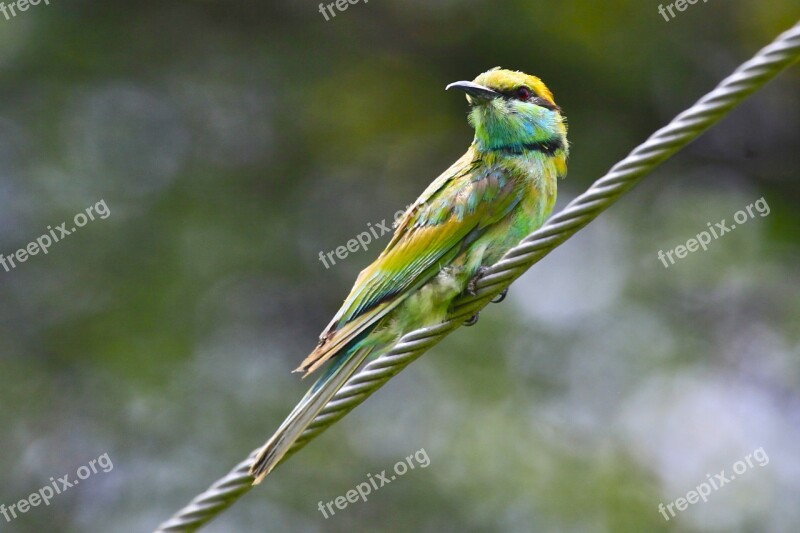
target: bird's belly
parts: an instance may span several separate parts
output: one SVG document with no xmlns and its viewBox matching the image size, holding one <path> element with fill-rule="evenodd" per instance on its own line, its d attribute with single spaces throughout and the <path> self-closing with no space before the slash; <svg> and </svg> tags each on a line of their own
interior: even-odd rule
<svg viewBox="0 0 800 533">
<path fill-rule="evenodd" d="M 537 180 L 531 183 L 528 194 L 523 197 L 517 207 L 504 218 L 487 231 L 475 244 L 479 245 L 482 240 L 486 245 L 481 262 L 484 267 L 496 262 L 510 249 L 516 245 L 525 237 L 543 225 L 544 221 L 551 215 L 556 199 L 555 177 L 550 184 Z"/>
</svg>

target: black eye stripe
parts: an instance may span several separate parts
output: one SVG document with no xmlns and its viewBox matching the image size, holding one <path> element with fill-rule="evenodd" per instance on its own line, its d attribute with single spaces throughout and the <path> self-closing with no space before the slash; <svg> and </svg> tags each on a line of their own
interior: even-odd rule
<svg viewBox="0 0 800 533">
<path fill-rule="evenodd" d="M 528 102 L 533 103 L 539 106 L 552 111 L 560 111 L 560 108 L 548 99 L 537 95 L 536 92 L 529 88 L 531 95 L 527 101 Z M 519 100 L 518 94 L 519 88 L 516 89 L 503 91 L 497 91 L 504 99 L 511 100 Z"/>
<path fill-rule="evenodd" d="M 498 91 L 504 98 L 509 99 L 519 99 L 519 93 L 520 88 L 510 90 L 502 91 Z M 532 89 L 528 88 L 530 95 L 529 100 L 533 100 L 539 97 Z"/>
<path fill-rule="evenodd" d="M 557 105 L 543 97 L 536 97 L 529 100 L 539 106 L 552 111 L 561 111 Z"/>
</svg>

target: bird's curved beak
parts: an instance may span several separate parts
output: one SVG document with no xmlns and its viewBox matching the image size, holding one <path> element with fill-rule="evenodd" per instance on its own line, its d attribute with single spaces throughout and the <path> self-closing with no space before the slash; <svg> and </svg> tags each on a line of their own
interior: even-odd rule
<svg viewBox="0 0 800 533">
<path fill-rule="evenodd" d="M 464 91 L 470 97 L 480 100 L 489 100 L 501 96 L 500 93 L 481 85 L 468 81 L 458 81 L 448 85 L 445 90 L 456 89 Z"/>
</svg>

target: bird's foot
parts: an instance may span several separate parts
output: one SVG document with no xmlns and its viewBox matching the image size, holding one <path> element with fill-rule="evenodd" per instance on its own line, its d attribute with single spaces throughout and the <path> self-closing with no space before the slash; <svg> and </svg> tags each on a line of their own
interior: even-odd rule
<svg viewBox="0 0 800 533">
<path fill-rule="evenodd" d="M 465 320 L 464 325 L 465 327 L 469 327 L 474 325 L 478 322 L 480 313 L 477 313 L 474 315 L 466 321 Z"/>
<path fill-rule="evenodd" d="M 505 300 L 506 297 L 508 293 L 508 287 L 505 289 L 497 296 L 490 302 L 494 303 L 500 303 Z"/>
<path fill-rule="evenodd" d="M 484 275 L 488 269 L 487 267 L 481 265 L 478 270 L 474 277 L 468 283 L 466 291 L 469 295 L 474 296 L 477 294 L 477 283 Z"/>
</svg>

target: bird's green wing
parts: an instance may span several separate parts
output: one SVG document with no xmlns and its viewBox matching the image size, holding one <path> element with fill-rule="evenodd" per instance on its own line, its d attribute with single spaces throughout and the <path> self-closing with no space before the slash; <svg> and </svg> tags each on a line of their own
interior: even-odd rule
<svg viewBox="0 0 800 533">
<path fill-rule="evenodd" d="M 377 259 L 360 273 L 352 290 L 322 336 L 320 344 L 302 363 L 298 371 L 311 372 L 337 353 L 367 328 L 375 323 L 405 299 L 413 290 L 428 281 L 482 233 L 484 229 L 504 216 L 519 202 L 523 195 L 524 181 L 504 172 L 485 170 L 471 150 L 435 181 L 403 216 L 390 243 Z"/>
</svg>

